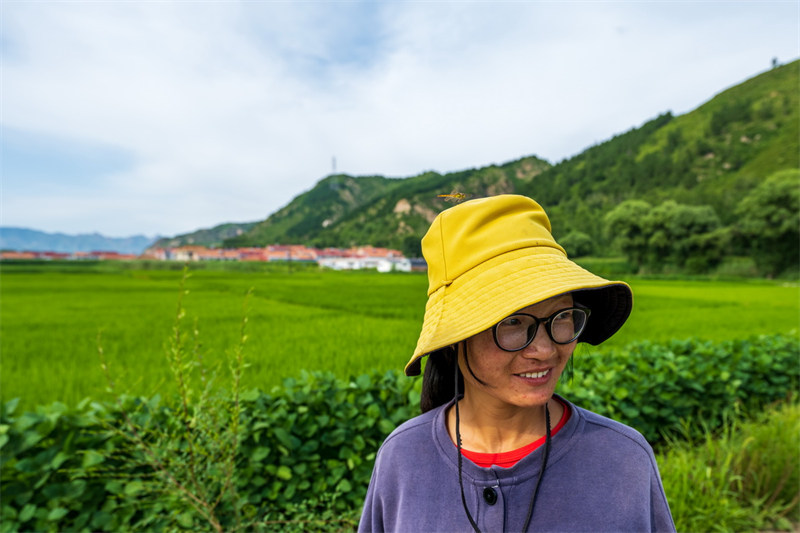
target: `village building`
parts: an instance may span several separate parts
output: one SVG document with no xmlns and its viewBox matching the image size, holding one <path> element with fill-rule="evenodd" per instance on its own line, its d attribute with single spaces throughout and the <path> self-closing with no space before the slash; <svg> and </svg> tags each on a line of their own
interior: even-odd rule
<svg viewBox="0 0 800 533">
<path fill-rule="evenodd" d="M 319 249 L 303 245 L 287 244 L 277 244 L 264 247 L 248 247 L 232 249 L 212 248 L 196 245 L 149 249 L 139 256 L 111 251 L 101 251 L 66 253 L 48 252 L 26 252 L 8 251 L 0 252 L 0 260 L 122 260 L 145 259 L 163 261 L 191 262 L 200 261 L 246 261 L 316 263 L 321 267 L 336 270 L 352 270 L 373 269 L 382 272 L 421 270 L 418 261 L 405 258 L 400 251 L 392 249 L 367 245 L 344 248 L 330 248 Z"/>
<path fill-rule="evenodd" d="M 38 253 L 31 251 L 2 251 L 0 254 L 0 259 L 7 260 L 34 260 L 38 258 Z"/>
<path fill-rule="evenodd" d="M 139 258 L 134 254 L 123 254 L 113 251 L 70 252 L 36 251 L 10 251 L 0 251 L 0 260 L 16 261 L 25 260 L 53 261 L 76 260 L 131 260 Z"/>
</svg>

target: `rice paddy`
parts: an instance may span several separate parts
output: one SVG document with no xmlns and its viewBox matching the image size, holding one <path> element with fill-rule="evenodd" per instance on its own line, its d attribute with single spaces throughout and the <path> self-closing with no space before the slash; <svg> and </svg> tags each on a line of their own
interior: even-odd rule
<svg viewBox="0 0 800 533">
<path fill-rule="evenodd" d="M 420 273 L 332 272 L 304 269 L 297 271 L 193 270 L 185 281 L 186 294 L 181 296 L 182 272 L 174 270 L 139 270 L 120 268 L 3 266 L 0 281 L 0 396 L 3 401 L 18 397 L 25 408 L 58 400 L 71 406 L 86 397 L 99 398 L 108 394 L 109 384 L 101 368 L 100 351 L 109 368 L 115 395 L 124 392 L 140 395 L 171 392 L 175 386 L 167 360 L 176 322 L 187 337 L 187 351 L 197 373 L 203 368 L 223 382 L 228 378 L 227 362 L 240 340 L 246 315 L 244 355 L 248 364 L 242 386 L 267 390 L 305 369 L 330 371 L 341 377 L 355 376 L 373 369 L 401 369 L 413 351 L 425 308 L 427 277 Z M 606 344 L 610 349 L 637 340 L 662 340 L 693 337 L 714 340 L 745 338 L 752 335 L 796 332 L 800 321 L 800 286 L 783 282 L 755 281 L 673 281 L 631 278 L 635 296 L 634 313 L 622 330 Z M 179 299 L 185 314 L 178 320 Z"/>
</svg>

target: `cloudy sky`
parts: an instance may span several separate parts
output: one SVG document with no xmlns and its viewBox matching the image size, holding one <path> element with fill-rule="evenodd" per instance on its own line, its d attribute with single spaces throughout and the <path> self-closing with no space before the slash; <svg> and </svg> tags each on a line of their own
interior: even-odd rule
<svg viewBox="0 0 800 533">
<path fill-rule="evenodd" d="M 769 68 L 774 57 L 782 64 L 800 57 L 800 4 L 796 1 L 683 2 L 673 1 L 386 2 L 150 1 L 1 1 L 0 8 L 1 225 L 70 233 L 99 232 L 109 236 L 174 235 L 224 223 L 262 220 L 334 170 L 353 175 L 412 176 L 431 169 L 443 173 L 536 155 L 555 163 L 669 110 L 682 115 L 719 92 Z"/>
</svg>

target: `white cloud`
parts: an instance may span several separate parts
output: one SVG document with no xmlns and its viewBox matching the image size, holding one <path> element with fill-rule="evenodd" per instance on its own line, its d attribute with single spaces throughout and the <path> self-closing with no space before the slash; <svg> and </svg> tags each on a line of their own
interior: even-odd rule
<svg viewBox="0 0 800 533">
<path fill-rule="evenodd" d="M 786 62 L 798 57 L 798 5 L 784 2 L 631 3 L 627 2 L 430 3 L 104 2 L 5 2 L 2 7 L 3 44 L 2 119 L 4 131 L 23 131 L 72 142 L 116 148 L 131 156 L 128 165 L 84 181 L 74 177 L 51 197 L 24 174 L 24 165 L 3 167 L 2 224 L 72 232 L 99 231 L 110 235 L 175 234 L 230 221 L 263 219 L 327 174 L 335 155 L 339 172 L 407 177 L 431 169 L 443 172 L 507 161 L 533 153 L 555 162 L 669 110 L 685 113 L 723 89 L 768 68 L 772 56 Z"/>
</svg>

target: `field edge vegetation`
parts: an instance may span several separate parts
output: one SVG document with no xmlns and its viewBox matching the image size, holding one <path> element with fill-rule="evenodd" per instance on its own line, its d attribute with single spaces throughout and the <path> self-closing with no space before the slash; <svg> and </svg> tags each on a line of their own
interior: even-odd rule
<svg viewBox="0 0 800 533">
<path fill-rule="evenodd" d="M 184 382 L 177 399 L 122 397 L 107 403 L 84 401 L 75 408 L 56 403 L 18 414 L 13 400 L 0 407 L 0 481 L 7 496 L 2 503 L 2 530 L 90 531 L 211 529 L 221 531 L 341 531 L 355 528 L 377 448 L 390 431 L 419 412 L 419 380 L 409 379 L 397 372 L 370 373 L 344 381 L 327 372 L 303 373 L 268 392 L 241 389 L 238 380 L 231 391 L 215 389 L 192 357 L 191 335 L 177 340 L 170 355 L 176 380 Z M 776 400 L 796 404 L 800 375 L 797 338 L 783 336 L 758 336 L 747 341 L 644 343 L 606 354 L 598 364 L 611 365 L 616 377 L 586 383 L 587 376 L 599 374 L 589 366 L 580 379 L 587 387 L 562 391 L 568 399 L 640 429 L 665 458 L 665 472 L 690 468 L 699 476 L 695 461 L 716 468 L 708 442 L 731 442 L 742 418 L 788 415 L 781 434 L 773 433 L 773 419 L 761 418 L 759 442 L 797 440 L 797 411 L 773 409 Z M 736 473 L 722 479 L 712 478 L 712 485 L 735 500 L 694 502 L 697 492 L 667 489 L 679 524 L 701 504 L 718 511 L 720 506 L 735 510 L 730 523 L 707 522 L 709 529 L 738 530 L 765 526 L 784 528 L 796 515 L 797 502 L 782 497 L 781 478 L 747 480 Z M 680 360 L 699 360 L 729 377 L 715 387 L 703 377 L 670 374 L 684 366 Z M 682 408 L 666 414 L 675 401 L 652 407 L 653 389 L 683 399 Z M 768 502 L 785 520 L 771 521 L 763 512 L 750 521 L 745 510 Z M 639 363 L 668 376 L 647 381 L 635 368 Z M 233 349 L 230 362 L 233 374 L 245 370 L 241 352 Z M 757 456 L 758 448 L 748 448 L 742 464 L 745 471 Z M 799 465 L 790 445 L 790 457 L 779 459 L 794 472 Z M 745 494 L 743 487 L 761 487 Z M 696 516 L 690 524 L 701 527 Z"/>
</svg>

